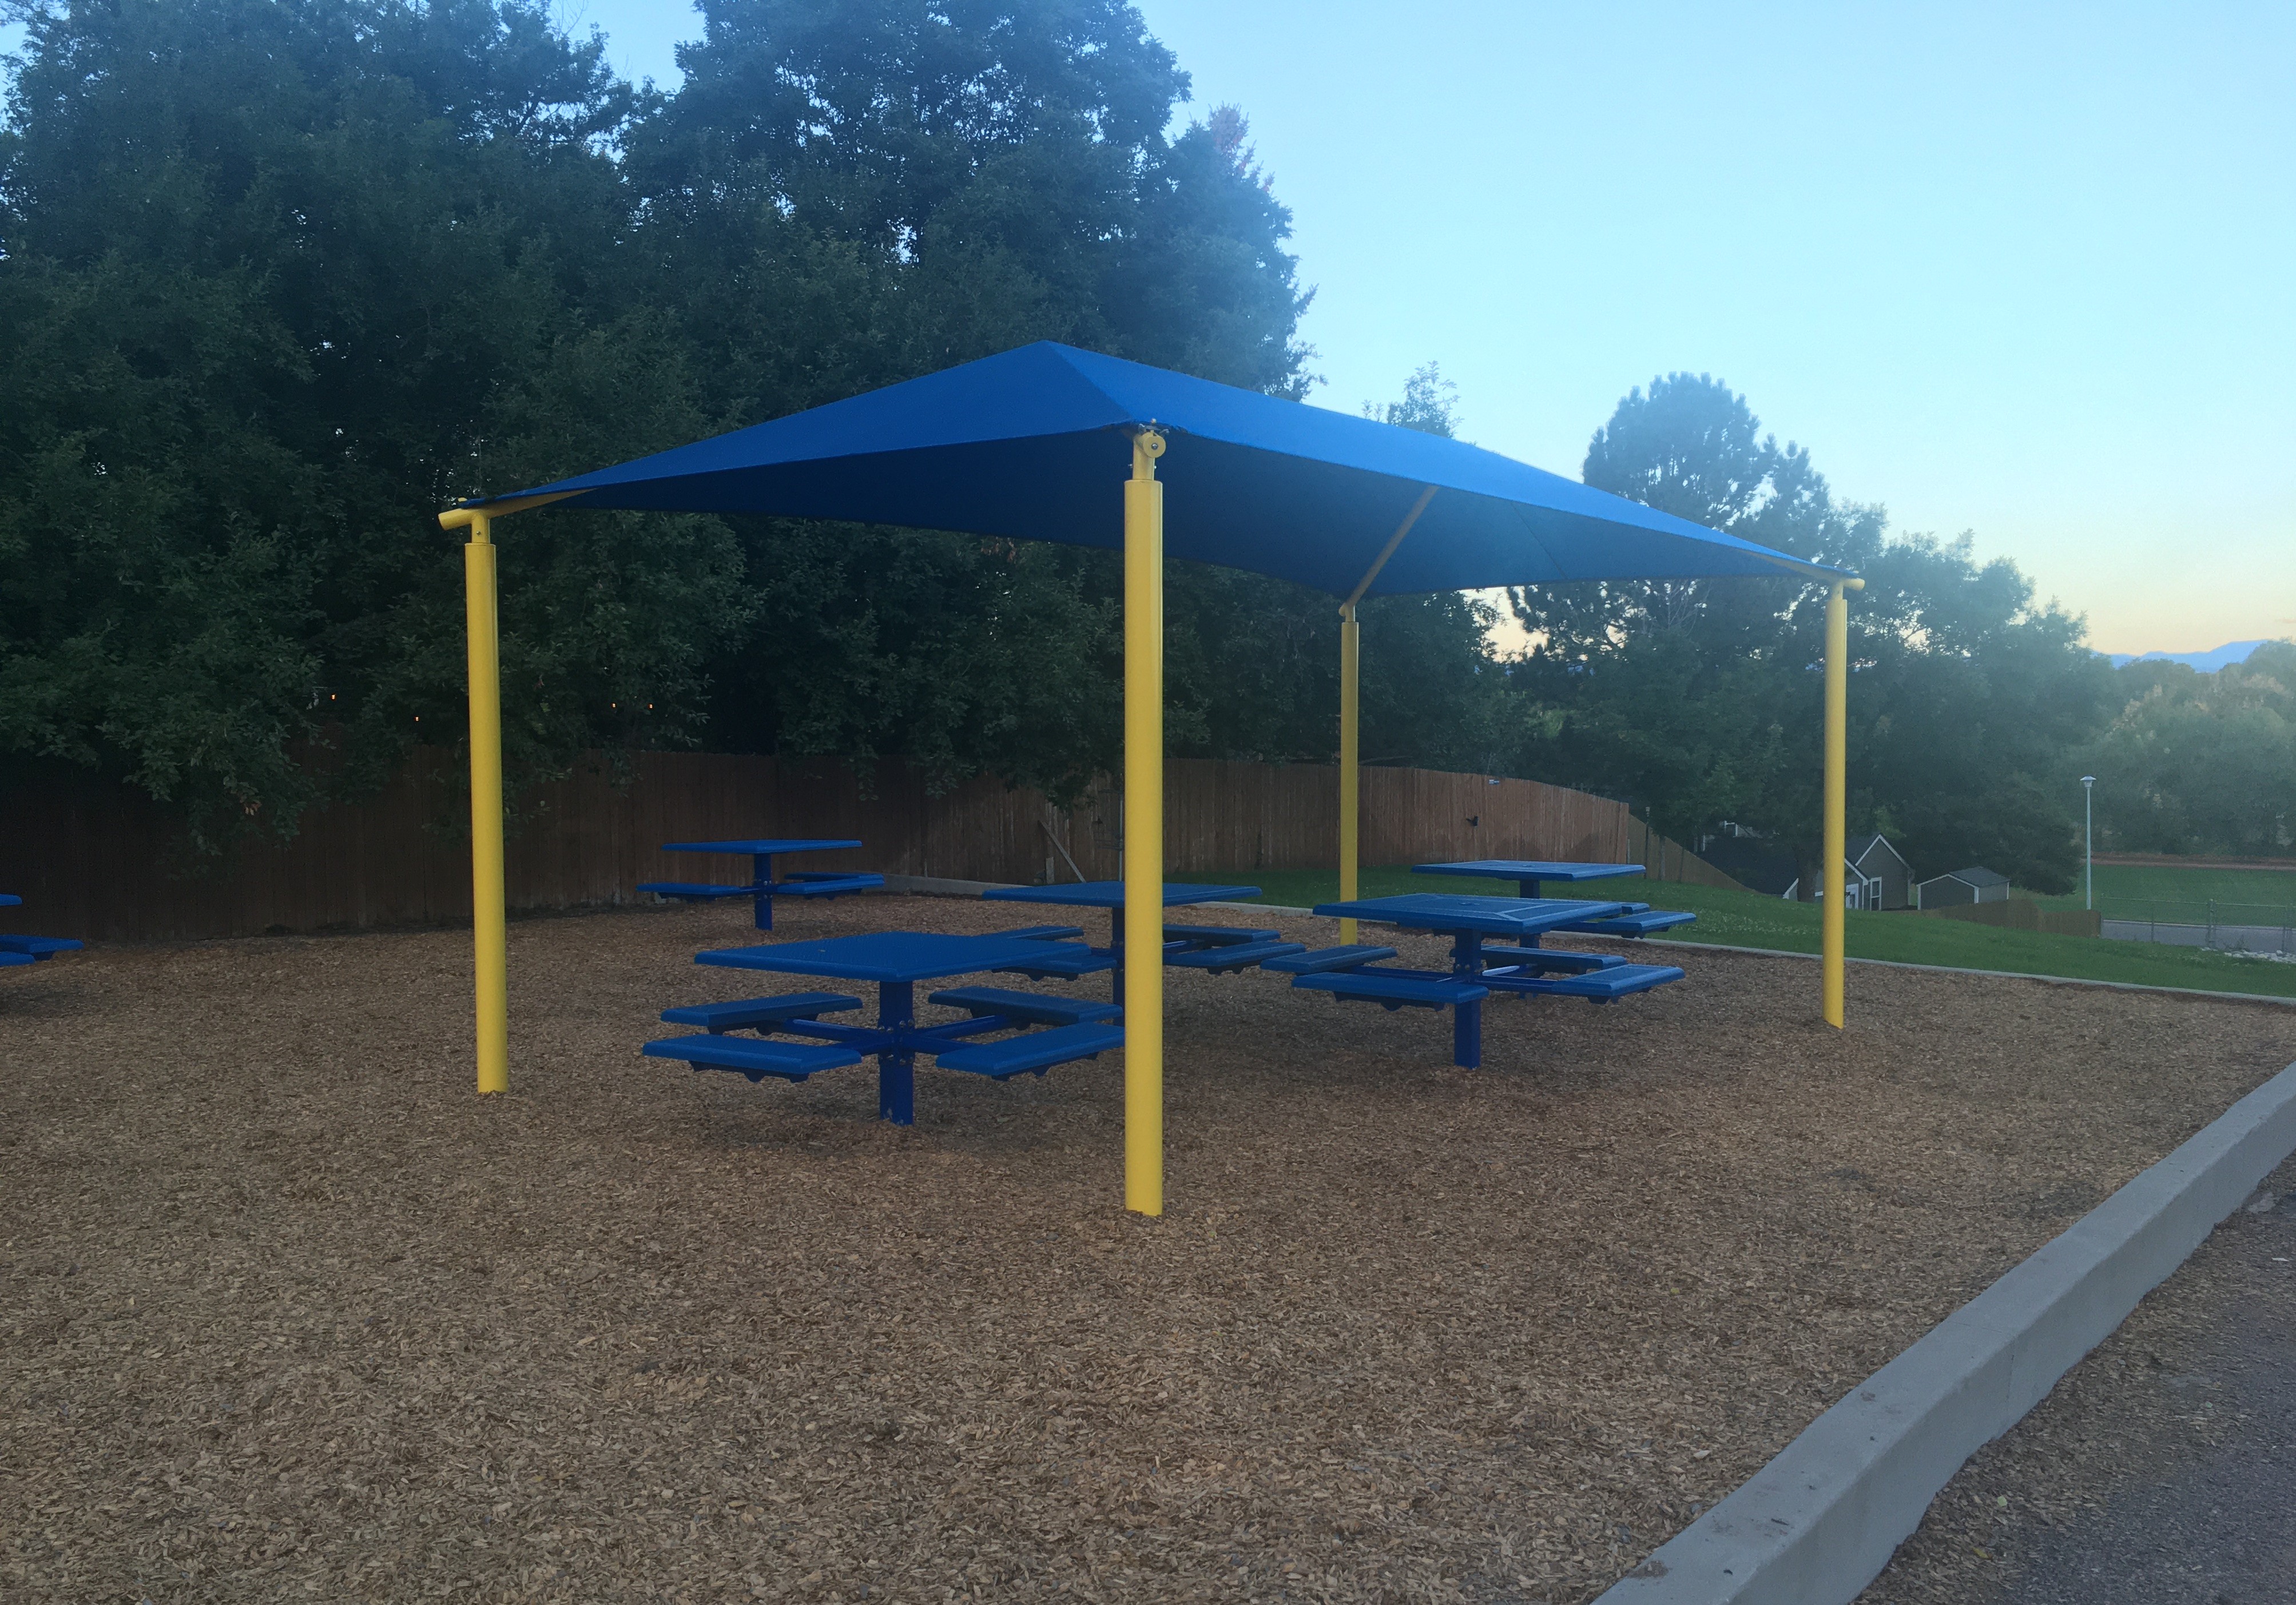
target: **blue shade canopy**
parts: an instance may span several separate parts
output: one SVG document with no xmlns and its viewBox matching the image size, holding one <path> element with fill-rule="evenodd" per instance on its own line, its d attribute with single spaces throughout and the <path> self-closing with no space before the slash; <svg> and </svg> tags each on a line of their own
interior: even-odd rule
<svg viewBox="0 0 2296 1605">
<path fill-rule="evenodd" d="M 468 504 L 475 508 L 537 495 L 564 496 L 563 505 L 659 511 L 767 513 L 883 524 L 1119 549 L 1131 434 L 1151 426 L 1163 434 L 1167 554 L 1279 577 L 1341 597 L 1352 594 L 1428 487 L 1434 496 L 1365 594 L 1406 594 L 1570 581 L 1834 572 L 1463 443 L 1043 341 L 888 388 L 525 492 Z"/>
</svg>

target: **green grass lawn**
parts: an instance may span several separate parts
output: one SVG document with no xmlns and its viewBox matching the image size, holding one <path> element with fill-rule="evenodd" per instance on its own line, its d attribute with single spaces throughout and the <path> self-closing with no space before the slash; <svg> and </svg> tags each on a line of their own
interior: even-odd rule
<svg viewBox="0 0 2296 1605">
<path fill-rule="evenodd" d="M 2296 964 L 2158 945 L 2010 930 L 1902 913 L 1852 913 L 1847 918 L 1847 951 L 1855 957 L 2150 985 L 2296 996 Z M 1812 953 L 1820 949 L 1818 907 L 1751 893 L 1647 880 L 1638 876 L 1542 888 L 1549 895 L 1607 897 L 1694 912 L 1699 921 L 1667 934 L 1675 939 Z M 1267 904 L 1307 907 L 1337 898 L 1337 872 L 1269 871 L 1253 873 L 1177 875 L 1176 880 L 1259 885 Z M 1407 866 L 1382 866 L 1361 872 L 1361 896 L 1378 897 L 1413 891 L 1449 891 L 1467 895 L 1514 896 L 1514 882 L 1412 874 Z"/>
<path fill-rule="evenodd" d="M 2218 904 L 2218 920 L 2227 923 L 2277 924 L 2296 921 L 2296 872 L 2285 871 L 2100 864 L 2095 867 L 2096 906 L 2105 918 L 2203 923 L 2210 900 Z M 2070 896 L 2039 898 L 2045 906 L 2079 908 L 2085 905 L 2079 889 Z"/>
</svg>

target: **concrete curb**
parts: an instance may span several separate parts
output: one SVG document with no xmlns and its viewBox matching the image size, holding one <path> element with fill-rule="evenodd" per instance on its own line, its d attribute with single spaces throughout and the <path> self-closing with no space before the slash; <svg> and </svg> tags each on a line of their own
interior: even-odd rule
<svg viewBox="0 0 2296 1605">
<path fill-rule="evenodd" d="M 2296 1064 L 2291 1065 L 1931 1331 L 1823 1415 L 1757 1474 L 1600 1596 L 1595 1605 L 1848 1605 L 1884 1567 L 1939 1491 L 1972 1454 L 2020 1420 L 2068 1370 L 2123 1321 L 2296 1147 Z"/>
</svg>

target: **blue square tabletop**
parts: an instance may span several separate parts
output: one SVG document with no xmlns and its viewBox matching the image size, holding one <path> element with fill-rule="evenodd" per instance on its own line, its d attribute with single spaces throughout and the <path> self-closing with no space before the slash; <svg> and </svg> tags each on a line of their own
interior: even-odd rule
<svg viewBox="0 0 2296 1605">
<path fill-rule="evenodd" d="M 1644 865 L 1631 864 L 1585 863 L 1494 859 L 1488 860 L 1414 865 L 1414 873 L 1475 876 L 1493 879 L 1576 881 L 1618 876 L 1645 874 Z"/>
<path fill-rule="evenodd" d="M 1534 934 L 1578 921 L 1602 918 L 1624 912 L 1627 905 L 1619 903 L 1580 900 L 1488 897 L 1431 893 L 1405 895 L 1317 905 L 1313 911 L 1315 915 L 1373 921 L 1439 931 L 1469 931 L 1508 937 Z"/>
<path fill-rule="evenodd" d="M 1078 950 L 1070 944 L 997 936 L 970 936 L 929 933 L 885 932 L 701 952 L 694 961 L 700 964 L 890 983 L 938 979 L 1023 964 L 1034 960 L 1072 958 Z"/>
<path fill-rule="evenodd" d="M 984 899 L 1068 906 L 1120 908 L 1126 902 L 1124 883 L 1118 880 L 1033 887 L 999 888 L 982 893 Z M 1169 907 L 1211 902 L 1236 901 L 1259 897 L 1259 888 L 1245 886 L 1219 886 L 1166 883 L 1163 888 L 1163 905 Z"/>
<path fill-rule="evenodd" d="M 663 851 L 750 856 L 771 856 L 793 853 L 857 848 L 865 845 L 857 839 L 766 839 L 664 844 Z"/>
</svg>

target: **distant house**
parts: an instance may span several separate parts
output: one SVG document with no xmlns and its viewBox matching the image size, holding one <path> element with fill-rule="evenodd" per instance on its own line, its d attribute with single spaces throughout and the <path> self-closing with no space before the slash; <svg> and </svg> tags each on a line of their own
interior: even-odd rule
<svg viewBox="0 0 2296 1605">
<path fill-rule="evenodd" d="M 1748 836 L 1720 836 L 1710 839 L 1701 856 L 1750 889 L 1788 900 L 1821 901 L 1822 885 L 1806 884 L 1795 855 L 1763 839 Z M 1912 869 L 1901 855 L 1879 833 L 1853 840 L 1844 859 L 1845 907 L 1864 910 L 1902 908 L 1912 905 Z"/>
<path fill-rule="evenodd" d="M 1915 907 L 1935 908 L 1970 904 L 2007 902 L 2011 885 L 2007 877 L 1980 866 L 1960 870 L 1918 883 L 1915 888 Z"/>
<path fill-rule="evenodd" d="M 1852 840 L 1848 849 L 1849 883 L 1855 888 L 1862 883 L 1864 900 L 1848 905 L 1872 910 L 1904 909 L 1915 905 L 1915 885 L 1912 866 L 1883 836 L 1877 833 Z"/>
</svg>

